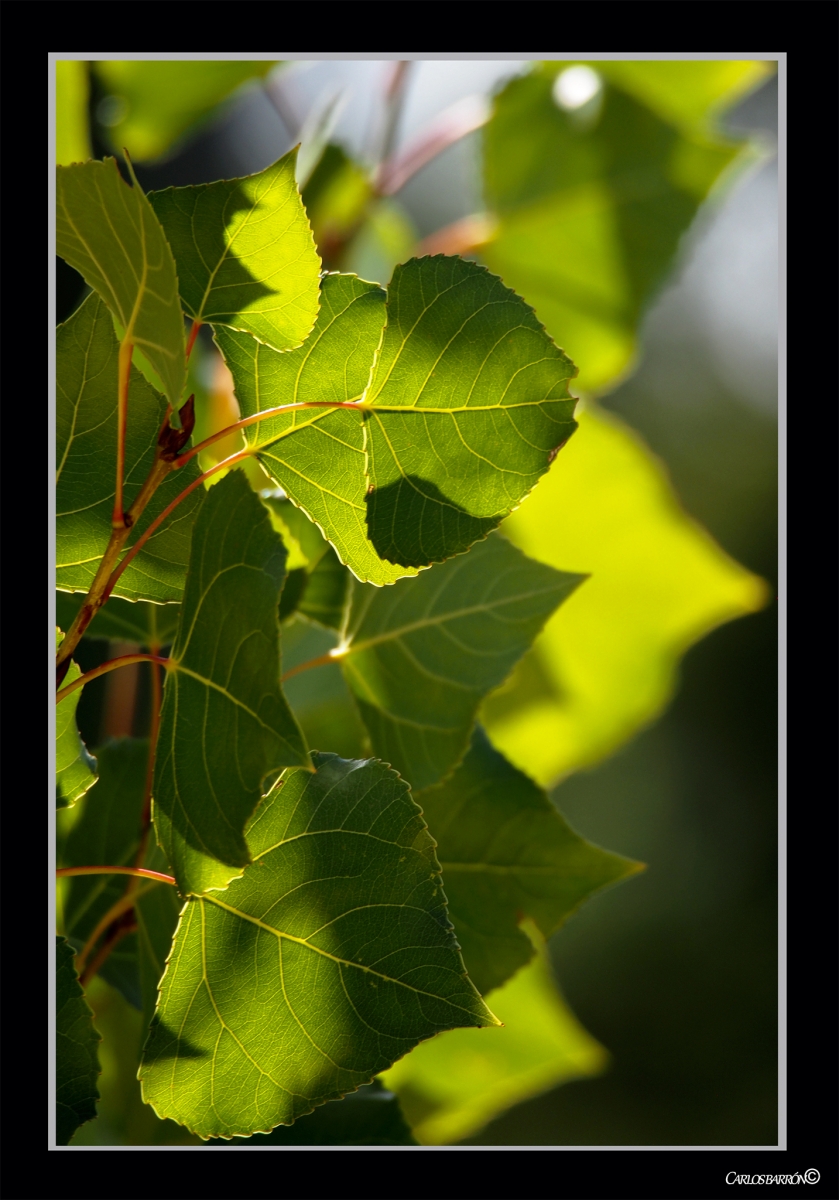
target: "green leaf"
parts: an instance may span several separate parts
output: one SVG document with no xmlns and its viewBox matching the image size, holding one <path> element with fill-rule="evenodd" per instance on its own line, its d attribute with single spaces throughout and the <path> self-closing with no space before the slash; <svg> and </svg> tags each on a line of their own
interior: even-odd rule
<svg viewBox="0 0 839 1200">
<path fill-rule="evenodd" d="M 656 717 L 674 694 L 678 661 L 688 647 L 719 624 L 762 608 L 769 598 L 766 583 L 734 562 L 682 509 L 663 468 L 639 437 L 615 417 L 589 405 L 578 415 L 580 430 L 563 456 L 562 471 L 551 471 L 528 502 L 504 524 L 504 533 L 529 556 L 554 566 L 592 573 L 589 581 L 553 616 L 506 686 L 486 701 L 481 718 L 493 742 L 506 757 L 545 786 L 608 755 Z"/>
<path fill-rule="evenodd" d="M 378 1079 L 371 1084 L 362 1086 L 339 1101 L 323 1105 L 307 1116 L 299 1118 L 291 1127 L 279 1126 L 269 1134 L 255 1134 L 247 1139 L 237 1139 L 232 1142 L 233 1148 L 246 1148 L 267 1145 L 340 1145 L 395 1146 L 417 1145 L 405 1120 L 396 1096 L 384 1088 Z M 210 1139 L 209 1145 L 229 1144 L 223 1139 Z"/>
<path fill-rule="evenodd" d="M 139 602 L 131 604 L 116 597 L 111 597 L 106 605 L 99 609 L 85 631 L 84 637 L 93 640 L 108 640 L 133 642 L 146 647 L 150 645 L 166 646 L 172 642 L 177 627 L 178 609 L 176 605 L 161 605 Z M 85 598 L 85 594 L 56 592 L 56 621 L 63 628 L 69 628 Z"/>
<path fill-rule="evenodd" d="M 63 866 L 104 865 L 128 866 L 132 864 L 139 842 L 149 746 L 147 739 L 122 738 L 105 743 L 99 750 L 99 784 L 86 799 L 81 815 L 68 836 L 63 857 Z M 83 946 L 101 919 L 126 891 L 127 878 L 118 875 L 75 876 L 69 880 L 64 906 L 64 931 L 78 949 Z M 141 1006 L 136 934 L 130 933 L 122 938 L 98 972 L 136 1008 Z"/>
<path fill-rule="evenodd" d="M 265 776 L 281 767 L 308 763 L 303 737 L 280 688 L 280 641 L 277 608 L 285 574 L 285 551 L 264 507 L 240 472 L 233 472 L 204 496 L 196 523 L 179 626 L 167 670 L 156 759 L 154 790 L 154 819 L 158 840 L 184 893 L 225 886 L 251 860 L 243 829 L 260 801 Z"/>
<path fill-rule="evenodd" d="M 137 921 L 137 960 L 144 1031 L 148 1029 L 158 1002 L 159 988 L 178 922 L 184 903 L 174 887 L 162 885 L 145 890 L 134 910 Z M 149 842 L 144 862 L 144 868 L 168 874 L 172 869 L 152 837 Z"/>
<path fill-rule="evenodd" d="M 264 420 L 244 429 L 250 445 L 262 447 L 258 458 L 271 477 L 323 532 L 341 559 L 359 579 L 383 585 L 415 572 L 382 561 L 368 539 L 366 525 L 365 431 L 360 411 L 322 409 L 297 409 Z M 320 402 L 346 403 L 361 400 L 385 321 L 384 290 L 349 275 L 326 275 L 322 282 L 320 315 L 307 342 L 295 352 L 279 355 L 248 336 L 225 329 L 217 329 L 215 339 L 231 371 L 243 418 L 280 405 Z"/>
<path fill-rule="evenodd" d="M 398 1095 L 407 1118 L 422 1145 L 446 1145 L 470 1136 L 505 1110 L 572 1079 L 600 1075 L 609 1060 L 605 1050 L 581 1026 L 563 1000 L 553 980 L 545 951 L 534 929 L 530 929 L 539 952 L 532 962 L 492 994 L 492 1005 L 504 1025 L 479 1037 L 470 1029 L 450 1031 L 423 1044 L 381 1076 L 384 1084 Z"/>
<path fill-rule="evenodd" d="M 167 398 L 175 411 L 179 408 L 186 374 L 183 320 L 179 300 L 175 262 L 161 225 L 138 183 L 130 188 L 122 179 L 114 158 L 57 168 L 56 252 L 78 271 L 104 301 L 125 332 L 125 337 L 143 352 L 163 382 Z"/>
<path fill-rule="evenodd" d="M 303 200 L 319 250 L 325 255 L 330 255 L 332 245 L 341 242 L 358 226 L 372 197 L 372 188 L 368 175 L 361 166 L 349 158 L 343 148 L 335 144 L 328 144 L 303 189 Z"/>
<path fill-rule="evenodd" d="M 97 1048 L 100 1038 L 93 1025 L 93 1014 L 85 999 L 73 964 L 74 952 L 63 937 L 56 937 L 56 1140 L 59 1145 L 67 1145 L 80 1125 L 96 1117 L 96 1103 L 99 1098 L 97 1079 L 100 1071 Z"/>
<path fill-rule="evenodd" d="M 600 61 L 587 64 L 671 124 L 686 127 L 713 128 L 715 120 L 724 110 L 739 102 L 748 93 L 765 81 L 775 69 L 775 65 L 767 61 L 740 61 L 736 60 L 694 61 Z"/>
<path fill-rule="evenodd" d="M 95 61 L 93 68 L 103 88 L 108 92 L 104 107 L 109 140 L 117 153 L 125 146 L 136 161 L 155 159 L 171 149 L 183 135 L 204 123 L 221 102 L 248 80 L 264 78 L 277 64 L 271 61 Z"/>
<path fill-rule="evenodd" d="M 56 511 L 57 587 L 67 591 L 88 591 L 112 532 L 117 426 L 118 343 L 105 304 L 93 293 L 57 331 L 57 440 Z M 129 600 L 147 600 L 161 603 L 180 600 L 183 589 L 192 523 L 201 496 L 190 495 L 144 546 L 118 580 L 114 594 Z M 129 503 L 139 490 L 153 464 L 158 433 L 165 415 L 165 402 L 131 366 L 125 451 L 125 490 Z M 193 459 L 165 479 L 138 520 L 133 537 L 139 536 L 156 516 L 199 475 Z"/>
<path fill-rule="evenodd" d="M 603 389 L 627 370 L 635 352 L 637 328 L 643 309 L 671 269 L 682 237 L 711 188 L 740 152 L 741 146 L 694 129 L 677 128 L 618 85 L 622 64 L 604 64 L 604 71 L 615 83 L 605 82 L 599 108 L 589 116 L 563 111 L 551 92 L 566 63 L 539 64 L 529 75 L 512 80 L 495 99 L 493 115 L 484 132 L 486 198 L 501 218 L 495 237 L 479 250 L 482 259 L 533 306 L 548 331 L 583 368 L 578 387 L 587 390 Z M 636 90 L 642 67 L 648 79 L 698 64 L 632 63 Z"/>
<path fill-rule="evenodd" d="M 333 755 L 313 755 L 316 773 L 286 772 L 251 822 L 247 839 L 255 862 L 223 892 L 190 897 L 181 917 L 140 1072 L 144 1098 L 161 1117 L 171 1117 L 205 1138 L 246 1136 L 292 1122 L 326 1101 L 355 1090 L 423 1040 L 446 1028 L 494 1025 L 494 1018 L 468 980 L 448 921 L 432 842 L 406 783 L 379 761 L 344 761 Z"/>
<path fill-rule="evenodd" d="M 320 261 L 295 180 L 296 148 L 263 171 L 244 178 L 154 192 L 149 198 L 177 258 L 182 302 L 192 319 L 245 331 L 280 352 L 299 346 L 312 330 L 318 311 Z"/>
<path fill-rule="evenodd" d="M 571 830 L 542 789 L 498 754 L 478 726 L 466 757 L 447 782 L 415 795 L 435 841 L 443 873 L 449 911 L 470 977 L 482 995 L 502 984 L 534 956 L 532 941 L 518 928 L 523 918 L 531 918 L 545 939 L 554 933 L 591 893 L 641 870 L 640 865 L 591 844 Z"/>
<path fill-rule="evenodd" d="M 60 809 L 73 806 L 96 782 L 96 759 L 89 754 L 79 734 L 75 719 L 76 710 L 83 688 L 78 688 L 56 705 L 56 807 Z M 72 683 L 82 675 L 81 668 L 72 660 L 62 686 Z M 56 650 L 60 645 L 64 635 L 61 630 L 56 627 Z"/>
<path fill-rule="evenodd" d="M 89 88 L 87 63 L 74 60 L 64 60 L 55 62 L 56 81 L 56 163 L 62 165 L 85 161 L 91 157 L 88 115 L 88 100 Z"/>
<path fill-rule="evenodd" d="M 522 502 L 574 430 L 574 402 L 566 389 L 577 368 L 552 342 L 528 305 L 478 264 L 440 255 L 413 260 L 395 269 L 387 297 L 387 324 L 364 400 L 370 407 L 367 436 L 368 474 L 367 518 L 369 537 L 381 557 L 399 565 L 421 567 L 465 551 Z"/>
<path fill-rule="evenodd" d="M 280 534 L 289 553 L 288 567 L 289 573 L 283 592 L 280 607 L 280 620 L 285 620 L 296 612 L 328 628 L 340 629 L 343 623 L 350 590 L 351 575 L 341 563 L 333 549 L 303 512 L 286 499 L 263 495 L 263 501 L 269 509 L 274 527 Z"/>
<path fill-rule="evenodd" d="M 389 762 L 418 790 L 438 782 L 464 755 L 480 701 L 493 688 L 502 683 L 555 608 L 571 594 L 584 577 L 553 571 L 525 557 L 503 538 L 496 535 L 476 545 L 469 554 L 384 590 L 356 584 L 346 631 L 335 655 L 355 696 L 376 755 Z"/>
</svg>

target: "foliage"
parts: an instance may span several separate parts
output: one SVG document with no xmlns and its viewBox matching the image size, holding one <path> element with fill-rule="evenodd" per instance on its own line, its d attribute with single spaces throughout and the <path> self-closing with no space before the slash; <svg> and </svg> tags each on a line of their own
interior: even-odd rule
<svg viewBox="0 0 839 1200">
<path fill-rule="evenodd" d="M 410 233 L 382 191 L 388 164 L 356 164 L 314 124 L 303 199 L 296 148 L 253 176 L 144 194 L 130 166 L 87 157 L 84 71 L 59 63 L 58 252 L 81 273 L 91 292 L 57 331 L 57 799 L 69 827 L 60 855 L 63 942 L 59 940 L 59 1141 L 94 1114 L 96 1063 L 84 989 L 99 974 L 142 1014 L 141 1092 L 147 1106 L 210 1143 L 404 1145 L 457 1141 L 521 1098 L 604 1066 L 605 1055 L 561 1003 L 542 946 L 588 896 L 635 873 L 641 865 L 592 845 L 571 830 L 540 786 L 612 751 L 666 703 L 679 654 L 712 626 L 761 606 L 764 585 L 728 559 L 679 509 L 648 452 L 633 435 L 569 392 L 576 375 L 588 390 L 612 382 L 631 360 L 639 319 L 698 207 L 742 150 L 718 136 L 708 113 L 756 79 L 754 64 L 691 64 L 689 88 L 643 64 L 605 64 L 595 105 L 566 112 L 557 99 L 564 64 L 541 64 L 500 91 L 484 135 L 484 182 L 493 235 L 454 254 L 402 253 Z M 244 80 L 265 75 L 271 63 L 97 63 L 97 84 L 111 89 L 111 136 L 140 160 L 163 154 Z M 106 742 L 92 759 L 75 726 L 80 690 L 119 662 L 82 674 L 72 654 L 97 639 L 132 643 L 151 680 L 149 737 Z M 209 353 L 229 375 L 238 410 L 213 425 L 195 366 Z M 392 266 L 387 288 L 352 270 L 362 260 Z M 201 346 L 206 324 L 217 349 Z"/>
</svg>

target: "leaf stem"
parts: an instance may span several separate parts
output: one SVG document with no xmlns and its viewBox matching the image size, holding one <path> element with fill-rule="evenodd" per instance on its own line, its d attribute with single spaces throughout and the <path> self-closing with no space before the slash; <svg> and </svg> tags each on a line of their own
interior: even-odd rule
<svg viewBox="0 0 839 1200">
<path fill-rule="evenodd" d="M 141 835 L 134 865 L 139 868 L 144 861 L 151 822 L 151 811 L 152 791 L 156 753 L 156 746 L 159 732 L 162 695 L 160 664 L 157 658 L 158 644 L 150 647 L 153 656 L 150 661 L 152 690 L 149 745 L 141 822 Z M 137 886 L 134 876 L 128 883 L 127 892 L 135 890 Z"/>
<path fill-rule="evenodd" d="M 102 604 L 107 600 L 121 575 L 129 563 L 162 523 L 180 503 L 208 478 L 221 470 L 226 469 L 256 452 L 256 448 L 248 448 L 221 461 L 205 472 L 184 489 L 149 525 L 138 540 L 130 549 L 111 575 L 104 589 Z"/>
<path fill-rule="evenodd" d="M 365 412 L 367 407 L 358 401 L 339 402 L 317 401 L 288 404 L 265 410 L 240 420 L 235 423 L 220 430 L 193 447 L 175 459 L 173 465 L 179 467 L 185 465 L 191 458 L 200 453 L 209 446 L 236 431 L 270 418 L 275 415 L 293 410 L 321 408 L 347 408 Z"/>
<path fill-rule="evenodd" d="M 83 968 L 79 976 L 79 982 L 82 987 L 86 988 L 90 980 L 97 974 L 101 967 L 116 947 L 117 943 L 129 934 L 136 930 L 137 924 L 132 908 L 126 912 L 123 919 L 113 930 L 107 938 L 90 964 Z M 82 965 L 77 958 L 77 968 Z"/>
<path fill-rule="evenodd" d="M 194 320 L 190 332 L 186 348 L 185 358 L 188 363 L 198 333 L 203 323 L 199 320 Z"/>
<path fill-rule="evenodd" d="M 175 877 L 145 868 L 109 865 L 101 866 L 73 866 L 56 869 L 56 877 L 65 877 L 104 874 L 116 874 L 131 875 L 151 879 L 157 882 L 164 882 L 176 887 Z"/>
<path fill-rule="evenodd" d="M 125 514 L 123 508 L 123 483 L 125 456 L 125 441 L 128 399 L 133 344 L 126 336 L 120 346 L 118 360 L 118 406 L 116 480 L 112 525 L 115 530 L 123 529 L 125 523 Z"/>
<path fill-rule="evenodd" d="M 71 693 L 96 678 L 118 668 L 140 662 L 149 661 L 160 664 L 168 665 L 170 660 L 146 653 L 136 653 L 122 656 L 108 661 L 82 675 L 74 681 L 58 691 L 56 695 L 56 702 L 60 703 Z"/>
<path fill-rule="evenodd" d="M 344 655 L 347 652 L 335 649 L 325 654 L 306 661 L 292 668 L 283 674 L 281 678 L 282 683 L 302 672 L 323 665 L 328 665 Z"/>
<path fill-rule="evenodd" d="M 141 489 L 124 518 L 123 527 L 113 529 L 107 547 L 98 567 L 87 596 L 65 636 L 57 652 L 56 662 L 59 669 L 57 684 L 61 682 L 69 666 L 69 660 L 85 630 L 110 593 L 107 589 L 116 561 L 132 528 L 137 521 L 162 480 L 171 468 L 171 464 L 157 457 Z"/>
</svg>

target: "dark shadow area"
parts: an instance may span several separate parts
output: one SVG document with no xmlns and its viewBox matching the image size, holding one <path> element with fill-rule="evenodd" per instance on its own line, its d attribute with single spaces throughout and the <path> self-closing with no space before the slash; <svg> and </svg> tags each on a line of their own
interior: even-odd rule
<svg viewBox="0 0 839 1200">
<path fill-rule="evenodd" d="M 368 536 L 380 558 L 401 566 L 420 567 L 447 559 L 464 552 L 498 526 L 503 514 L 493 517 L 475 517 L 447 498 L 433 482 L 411 475 L 407 475 L 385 486 L 371 489 L 366 496 Z"/>
<path fill-rule="evenodd" d="M 372 1084 L 362 1087 L 338 1101 L 327 1102 L 308 1115 L 300 1118 L 291 1126 L 278 1126 L 269 1134 L 258 1134 L 246 1139 L 210 1139 L 207 1145 L 243 1148 L 273 1145 L 277 1146 L 290 1145 L 416 1145 L 394 1094 L 387 1091 L 377 1079 Z"/>
</svg>

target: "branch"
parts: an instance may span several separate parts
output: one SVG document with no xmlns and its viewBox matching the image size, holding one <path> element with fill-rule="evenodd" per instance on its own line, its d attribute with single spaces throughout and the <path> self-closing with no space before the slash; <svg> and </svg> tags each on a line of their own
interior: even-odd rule
<svg viewBox="0 0 839 1200">
<path fill-rule="evenodd" d="M 489 241 L 494 237 L 498 227 L 498 220 L 489 214 L 474 214 L 449 225 L 429 235 L 419 243 L 415 250 L 416 256 L 441 254 L 450 255 L 464 255 Z"/>
<path fill-rule="evenodd" d="M 102 604 L 110 596 L 121 574 L 145 543 L 179 504 L 210 476 L 255 453 L 255 449 L 249 448 L 221 461 L 201 475 L 179 494 L 147 528 L 138 540 L 129 550 L 126 555 L 111 575 L 104 589 Z"/>
<path fill-rule="evenodd" d="M 74 681 L 58 691 L 56 695 L 56 703 L 63 701 L 69 694 L 100 676 L 118 668 L 140 662 L 148 661 L 165 665 L 169 664 L 169 658 L 161 658 L 151 654 L 140 653 L 121 656 L 106 662 L 82 675 Z"/>
<path fill-rule="evenodd" d="M 486 123 L 491 113 L 491 104 L 485 97 L 476 94 L 464 98 L 444 110 L 399 154 L 391 156 L 382 164 L 377 177 L 377 189 L 380 195 L 392 195 L 401 189 L 413 175 L 444 150 Z"/>
</svg>

